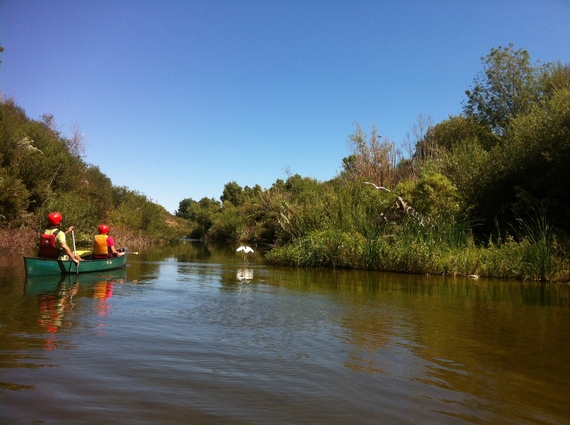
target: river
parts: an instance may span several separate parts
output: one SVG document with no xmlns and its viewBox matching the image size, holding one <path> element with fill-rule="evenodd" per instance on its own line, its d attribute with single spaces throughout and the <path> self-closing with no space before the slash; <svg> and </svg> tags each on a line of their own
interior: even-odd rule
<svg viewBox="0 0 570 425">
<path fill-rule="evenodd" d="M 129 254 L 127 269 L 61 278 L 26 279 L 21 255 L 0 256 L 0 424 L 483 424 L 569 424 L 570 420 L 570 286 L 431 276 L 415 276 L 351 270 L 308 270 L 267 266 L 259 249 L 246 260 L 234 247 L 187 241 L 179 245 L 141 250 L 138 255 Z"/>
</svg>

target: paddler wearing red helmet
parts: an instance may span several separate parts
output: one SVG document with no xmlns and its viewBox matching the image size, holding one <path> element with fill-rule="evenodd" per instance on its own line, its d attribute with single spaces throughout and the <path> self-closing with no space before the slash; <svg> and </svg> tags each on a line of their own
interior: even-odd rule
<svg viewBox="0 0 570 425">
<path fill-rule="evenodd" d="M 115 243 L 113 237 L 109 235 L 110 227 L 106 224 L 101 224 L 98 228 L 99 234 L 95 236 L 94 241 L 93 258 L 102 258 L 119 257 L 125 254 L 124 252 L 118 252 L 115 247 Z"/>
<path fill-rule="evenodd" d="M 38 256 L 48 258 L 52 258 L 60 260 L 71 260 L 78 264 L 81 259 L 79 256 L 74 254 L 66 243 L 66 235 L 74 230 L 74 226 L 70 226 L 66 231 L 61 231 L 60 227 L 64 219 L 61 213 L 56 211 L 51 213 L 47 217 L 47 226 L 46 228 L 40 237 L 40 243 Z"/>
</svg>

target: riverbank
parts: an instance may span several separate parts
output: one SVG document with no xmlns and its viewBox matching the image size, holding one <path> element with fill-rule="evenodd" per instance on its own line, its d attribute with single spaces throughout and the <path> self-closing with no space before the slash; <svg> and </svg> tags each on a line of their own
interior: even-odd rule
<svg viewBox="0 0 570 425">
<path fill-rule="evenodd" d="M 37 247 L 39 237 L 37 232 L 28 228 L 21 228 L 17 229 L 0 229 L 0 253 L 28 253 Z"/>
<path fill-rule="evenodd" d="M 530 242 L 528 238 L 517 242 L 512 239 L 489 244 L 485 246 L 469 243 L 462 245 L 454 245 L 442 239 L 429 238 L 429 232 L 413 236 L 404 233 L 399 237 L 381 237 L 369 239 L 344 232 L 325 232 L 313 233 L 292 243 L 270 251 L 266 257 L 269 263 L 275 265 L 298 267 L 319 267 L 356 269 L 413 274 L 452 276 L 464 276 L 558 283 L 570 283 L 570 261 L 556 243 L 548 244 L 544 241 Z"/>
<path fill-rule="evenodd" d="M 29 228 L 21 228 L 17 229 L 0 229 L 0 254 L 5 253 L 12 253 L 29 254 L 37 251 L 39 234 L 36 230 Z M 142 247 L 159 244 L 164 244 L 165 240 L 158 240 L 147 235 L 141 231 L 131 231 L 119 228 L 113 229 L 113 236 L 118 246 L 126 246 L 139 249 Z M 89 248 L 92 244 L 92 235 L 82 232 L 76 231 L 76 246 L 79 248 Z M 71 242 L 69 235 L 68 242 Z"/>
<path fill-rule="evenodd" d="M 270 250 L 265 257 L 270 264 L 293 267 L 314 268 L 335 268 L 369 270 L 413 274 L 452 276 L 469 276 L 473 278 L 490 278 L 524 280 L 553 283 L 570 283 L 570 260 L 560 251 L 524 241 L 518 242 L 511 240 L 483 247 L 473 245 L 459 248 L 440 243 L 427 243 L 423 240 L 368 239 L 355 237 L 341 232 L 321 232 L 294 243 Z M 38 232 L 28 228 L 19 229 L 0 229 L 0 253 L 5 252 L 27 254 L 37 251 Z M 140 231 L 134 232 L 117 228 L 113 235 L 118 245 L 138 249 L 167 242 L 150 238 Z M 77 247 L 90 248 L 93 239 L 81 233 L 76 238 Z"/>
</svg>

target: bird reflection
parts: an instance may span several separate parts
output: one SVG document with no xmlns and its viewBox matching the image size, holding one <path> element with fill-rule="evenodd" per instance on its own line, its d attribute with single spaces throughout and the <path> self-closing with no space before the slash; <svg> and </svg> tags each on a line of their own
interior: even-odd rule
<svg viewBox="0 0 570 425">
<path fill-rule="evenodd" d="M 236 277 L 240 282 L 244 282 L 249 283 L 253 278 L 253 269 L 247 268 L 243 267 L 245 268 L 239 269 L 238 269 Z"/>
</svg>

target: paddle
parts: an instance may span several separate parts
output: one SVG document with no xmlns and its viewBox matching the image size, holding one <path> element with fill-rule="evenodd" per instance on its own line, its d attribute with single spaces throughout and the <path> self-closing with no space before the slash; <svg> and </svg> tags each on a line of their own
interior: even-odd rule
<svg viewBox="0 0 570 425">
<path fill-rule="evenodd" d="M 71 231 L 72 236 L 73 246 L 73 251 L 74 257 L 77 257 L 76 250 L 76 246 L 74 234 L 74 230 Z M 79 272 L 78 267 L 79 269 L 79 262 L 77 262 L 76 265 L 76 274 L 80 273 Z"/>
<path fill-rule="evenodd" d="M 137 251 L 127 251 L 128 248 L 123 247 L 123 248 L 118 249 L 118 252 L 122 252 L 126 255 L 128 254 L 133 255 L 137 255 L 140 253 Z"/>
</svg>

